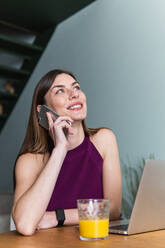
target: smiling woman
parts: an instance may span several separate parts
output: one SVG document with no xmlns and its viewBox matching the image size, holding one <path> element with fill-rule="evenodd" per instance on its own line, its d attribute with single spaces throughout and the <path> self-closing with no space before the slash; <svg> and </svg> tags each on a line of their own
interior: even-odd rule
<svg viewBox="0 0 165 248">
<path fill-rule="evenodd" d="M 72 76 L 68 74 L 63 73 L 59 75 L 58 75 L 52 85 L 48 91 L 45 96 L 45 101 L 46 105 L 55 110 L 59 115 L 64 116 L 70 116 L 74 121 L 77 120 L 81 120 L 81 121 L 86 118 L 87 111 L 86 104 L 86 99 L 85 95 L 80 88 L 79 84 Z"/>
<path fill-rule="evenodd" d="M 15 189 L 14 202 L 12 212 L 13 218 L 18 232 L 24 235 L 31 235 L 38 229 L 50 228 L 63 225 L 78 224 L 77 199 L 93 198 L 97 199 L 102 198 L 110 199 L 110 213 L 111 219 L 119 219 L 121 208 L 121 178 L 120 165 L 117 145 L 115 136 L 109 129 L 103 128 L 88 128 L 85 123 L 87 112 L 86 97 L 75 77 L 72 73 L 62 70 L 54 70 L 47 73 L 39 82 L 34 92 L 29 122 L 25 138 L 17 159 L 14 173 Z M 46 105 L 59 115 L 55 118 L 49 111 L 46 115 L 49 125 L 49 130 L 44 129 L 38 122 L 38 115 L 42 105 Z"/>
</svg>

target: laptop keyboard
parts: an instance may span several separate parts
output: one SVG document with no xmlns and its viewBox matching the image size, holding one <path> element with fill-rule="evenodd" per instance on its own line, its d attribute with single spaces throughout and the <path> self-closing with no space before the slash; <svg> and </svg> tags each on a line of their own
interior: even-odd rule
<svg viewBox="0 0 165 248">
<path fill-rule="evenodd" d="M 124 225 L 120 225 L 111 227 L 113 229 L 117 230 L 121 230 L 126 231 L 128 228 L 128 224 L 122 224 Z"/>
</svg>

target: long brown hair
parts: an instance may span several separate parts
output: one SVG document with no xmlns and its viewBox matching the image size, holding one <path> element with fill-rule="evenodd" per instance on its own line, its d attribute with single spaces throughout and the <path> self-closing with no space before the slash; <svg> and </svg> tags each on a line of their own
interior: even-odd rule
<svg viewBox="0 0 165 248">
<path fill-rule="evenodd" d="M 44 97 L 52 85 L 54 81 L 57 76 L 64 73 L 69 75 L 75 79 L 76 81 L 76 77 L 71 72 L 63 70 L 57 69 L 50 71 L 45 75 L 41 78 L 36 87 L 34 92 L 33 97 L 29 120 L 27 128 L 26 135 L 21 148 L 19 152 L 18 157 L 23 154 L 28 153 L 39 153 L 41 154 L 50 153 L 53 147 L 53 143 L 52 140 L 49 135 L 48 131 L 39 125 L 38 120 L 37 105 L 41 105 L 46 103 L 45 102 Z M 101 128 L 88 128 L 86 125 L 84 120 L 83 119 L 82 123 L 85 135 L 88 136 L 94 135 Z"/>
</svg>

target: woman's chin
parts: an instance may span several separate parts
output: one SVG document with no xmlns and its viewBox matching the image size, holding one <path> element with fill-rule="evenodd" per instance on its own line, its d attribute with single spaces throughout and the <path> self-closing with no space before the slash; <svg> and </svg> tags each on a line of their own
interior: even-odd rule
<svg viewBox="0 0 165 248">
<path fill-rule="evenodd" d="M 74 121 L 81 121 L 85 119 L 86 119 L 86 114 L 84 115 L 76 115 L 70 116 L 73 120 Z"/>
<path fill-rule="evenodd" d="M 74 120 L 81 120 L 85 119 L 87 114 L 86 111 L 74 111 L 69 113 L 68 112 L 68 116 L 72 118 Z"/>
</svg>

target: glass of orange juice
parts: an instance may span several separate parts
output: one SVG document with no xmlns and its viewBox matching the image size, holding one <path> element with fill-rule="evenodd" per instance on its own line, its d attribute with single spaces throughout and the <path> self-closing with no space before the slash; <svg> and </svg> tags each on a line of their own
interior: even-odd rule
<svg viewBox="0 0 165 248">
<path fill-rule="evenodd" d="M 79 199 L 81 200 L 77 200 L 78 209 L 79 221 L 79 225 L 80 239 L 83 240 L 87 241 L 96 240 L 104 240 L 108 238 L 109 228 L 109 215 L 110 209 L 109 204 L 109 200 L 103 199 Z"/>
</svg>

